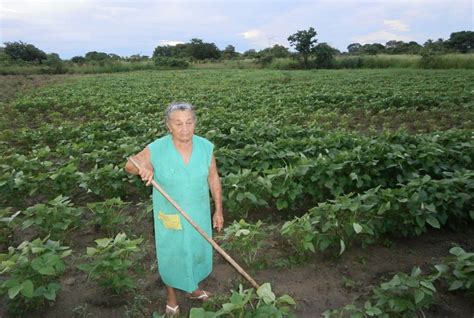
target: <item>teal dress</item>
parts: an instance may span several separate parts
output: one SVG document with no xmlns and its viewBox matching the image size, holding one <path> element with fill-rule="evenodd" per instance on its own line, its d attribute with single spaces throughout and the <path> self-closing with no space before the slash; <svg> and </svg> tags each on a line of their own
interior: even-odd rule
<svg viewBox="0 0 474 318">
<path fill-rule="evenodd" d="M 212 270 L 212 247 L 179 213 L 157 190 L 153 188 L 153 208 L 156 252 L 157 254 L 159 274 L 166 285 L 189 292 L 195 291 L 198 287 L 198 283 L 208 276 Z M 204 138 L 195 135 L 192 137 L 193 147 L 189 163 L 185 164 L 180 154 L 173 143 L 171 135 L 166 135 L 148 145 L 151 155 L 151 160 L 154 170 L 154 179 L 189 216 L 197 225 L 211 237 L 212 235 L 210 201 L 208 177 L 213 151 L 213 144 Z"/>
</svg>

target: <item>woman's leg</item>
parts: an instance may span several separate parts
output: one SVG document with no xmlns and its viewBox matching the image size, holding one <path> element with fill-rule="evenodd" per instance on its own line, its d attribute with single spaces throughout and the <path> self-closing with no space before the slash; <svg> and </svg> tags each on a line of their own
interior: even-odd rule
<svg viewBox="0 0 474 318">
<path fill-rule="evenodd" d="M 167 291 L 167 305 L 174 307 L 178 305 L 177 296 L 175 289 L 171 287 L 166 285 Z"/>
</svg>

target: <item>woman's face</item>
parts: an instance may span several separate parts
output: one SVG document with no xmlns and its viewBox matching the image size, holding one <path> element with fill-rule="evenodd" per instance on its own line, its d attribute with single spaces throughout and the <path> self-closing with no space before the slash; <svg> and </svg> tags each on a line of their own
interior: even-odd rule
<svg viewBox="0 0 474 318">
<path fill-rule="evenodd" d="M 181 142 L 187 142 L 191 140 L 194 133 L 195 123 L 193 116 L 192 111 L 188 110 L 176 110 L 171 113 L 167 125 L 174 139 Z"/>
</svg>

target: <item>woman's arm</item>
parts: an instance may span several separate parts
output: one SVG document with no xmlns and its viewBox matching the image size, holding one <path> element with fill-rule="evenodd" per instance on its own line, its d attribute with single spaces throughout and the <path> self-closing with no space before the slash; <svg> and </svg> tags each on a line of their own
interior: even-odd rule
<svg viewBox="0 0 474 318">
<path fill-rule="evenodd" d="M 153 179 L 154 172 L 153 167 L 151 163 L 151 159 L 150 152 L 148 146 L 136 155 L 132 157 L 136 162 L 140 165 L 141 169 L 139 169 L 132 163 L 130 159 L 127 162 L 124 168 L 127 173 L 134 175 L 140 175 L 143 181 L 145 181 L 148 183 L 145 185 L 149 185 Z"/>
<path fill-rule="evenodd" d="M 209 170 L 208 182 L 214 203 L 215 209 L 213 217 L 213 227 L 220 231 L 223 227 L 224 217 L 223 219 L 222 198 L 222 188 L 216 165 L 215 157 L 213 156 L 211 160 L 211 164 Z"/>
</svg>

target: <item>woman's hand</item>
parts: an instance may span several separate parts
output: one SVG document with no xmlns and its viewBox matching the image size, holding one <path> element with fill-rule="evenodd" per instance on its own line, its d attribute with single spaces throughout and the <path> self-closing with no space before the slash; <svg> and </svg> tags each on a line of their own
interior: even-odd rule
<svg viewBox="0 0 474 318">
<path fill-rule="evenodd" d="M 153 169 L 147 168 L 149 167 L 144 167 L 144 165 L 141 165 L 139 169 L 138 167 L 138 173 L 140 176 L 142 180 L 146 182 L 146 186 L 149 186 L 151 183 L 153 179 L 154 173 Z"/>
<path fill-rule="evenodd" d="M 154 171 L 153 167 L 150 161 L 150 152 L 148 146 L 136 155 L 130 158 L 127 162 L 125 166 L 125 170 L 129 173 L 135 175 L 139 175 L 143 181 L 145 181 L 147 186 L 150 185 L 153 179 Z"/>
<path fill-rule="evenodd" d="M 213 216 L 213 228 L 218 230 L 216 231 L 220 232 L 222 230 L 224 221 L 223 214 L 221 213 L 215 212 Z"/>
</svg>

